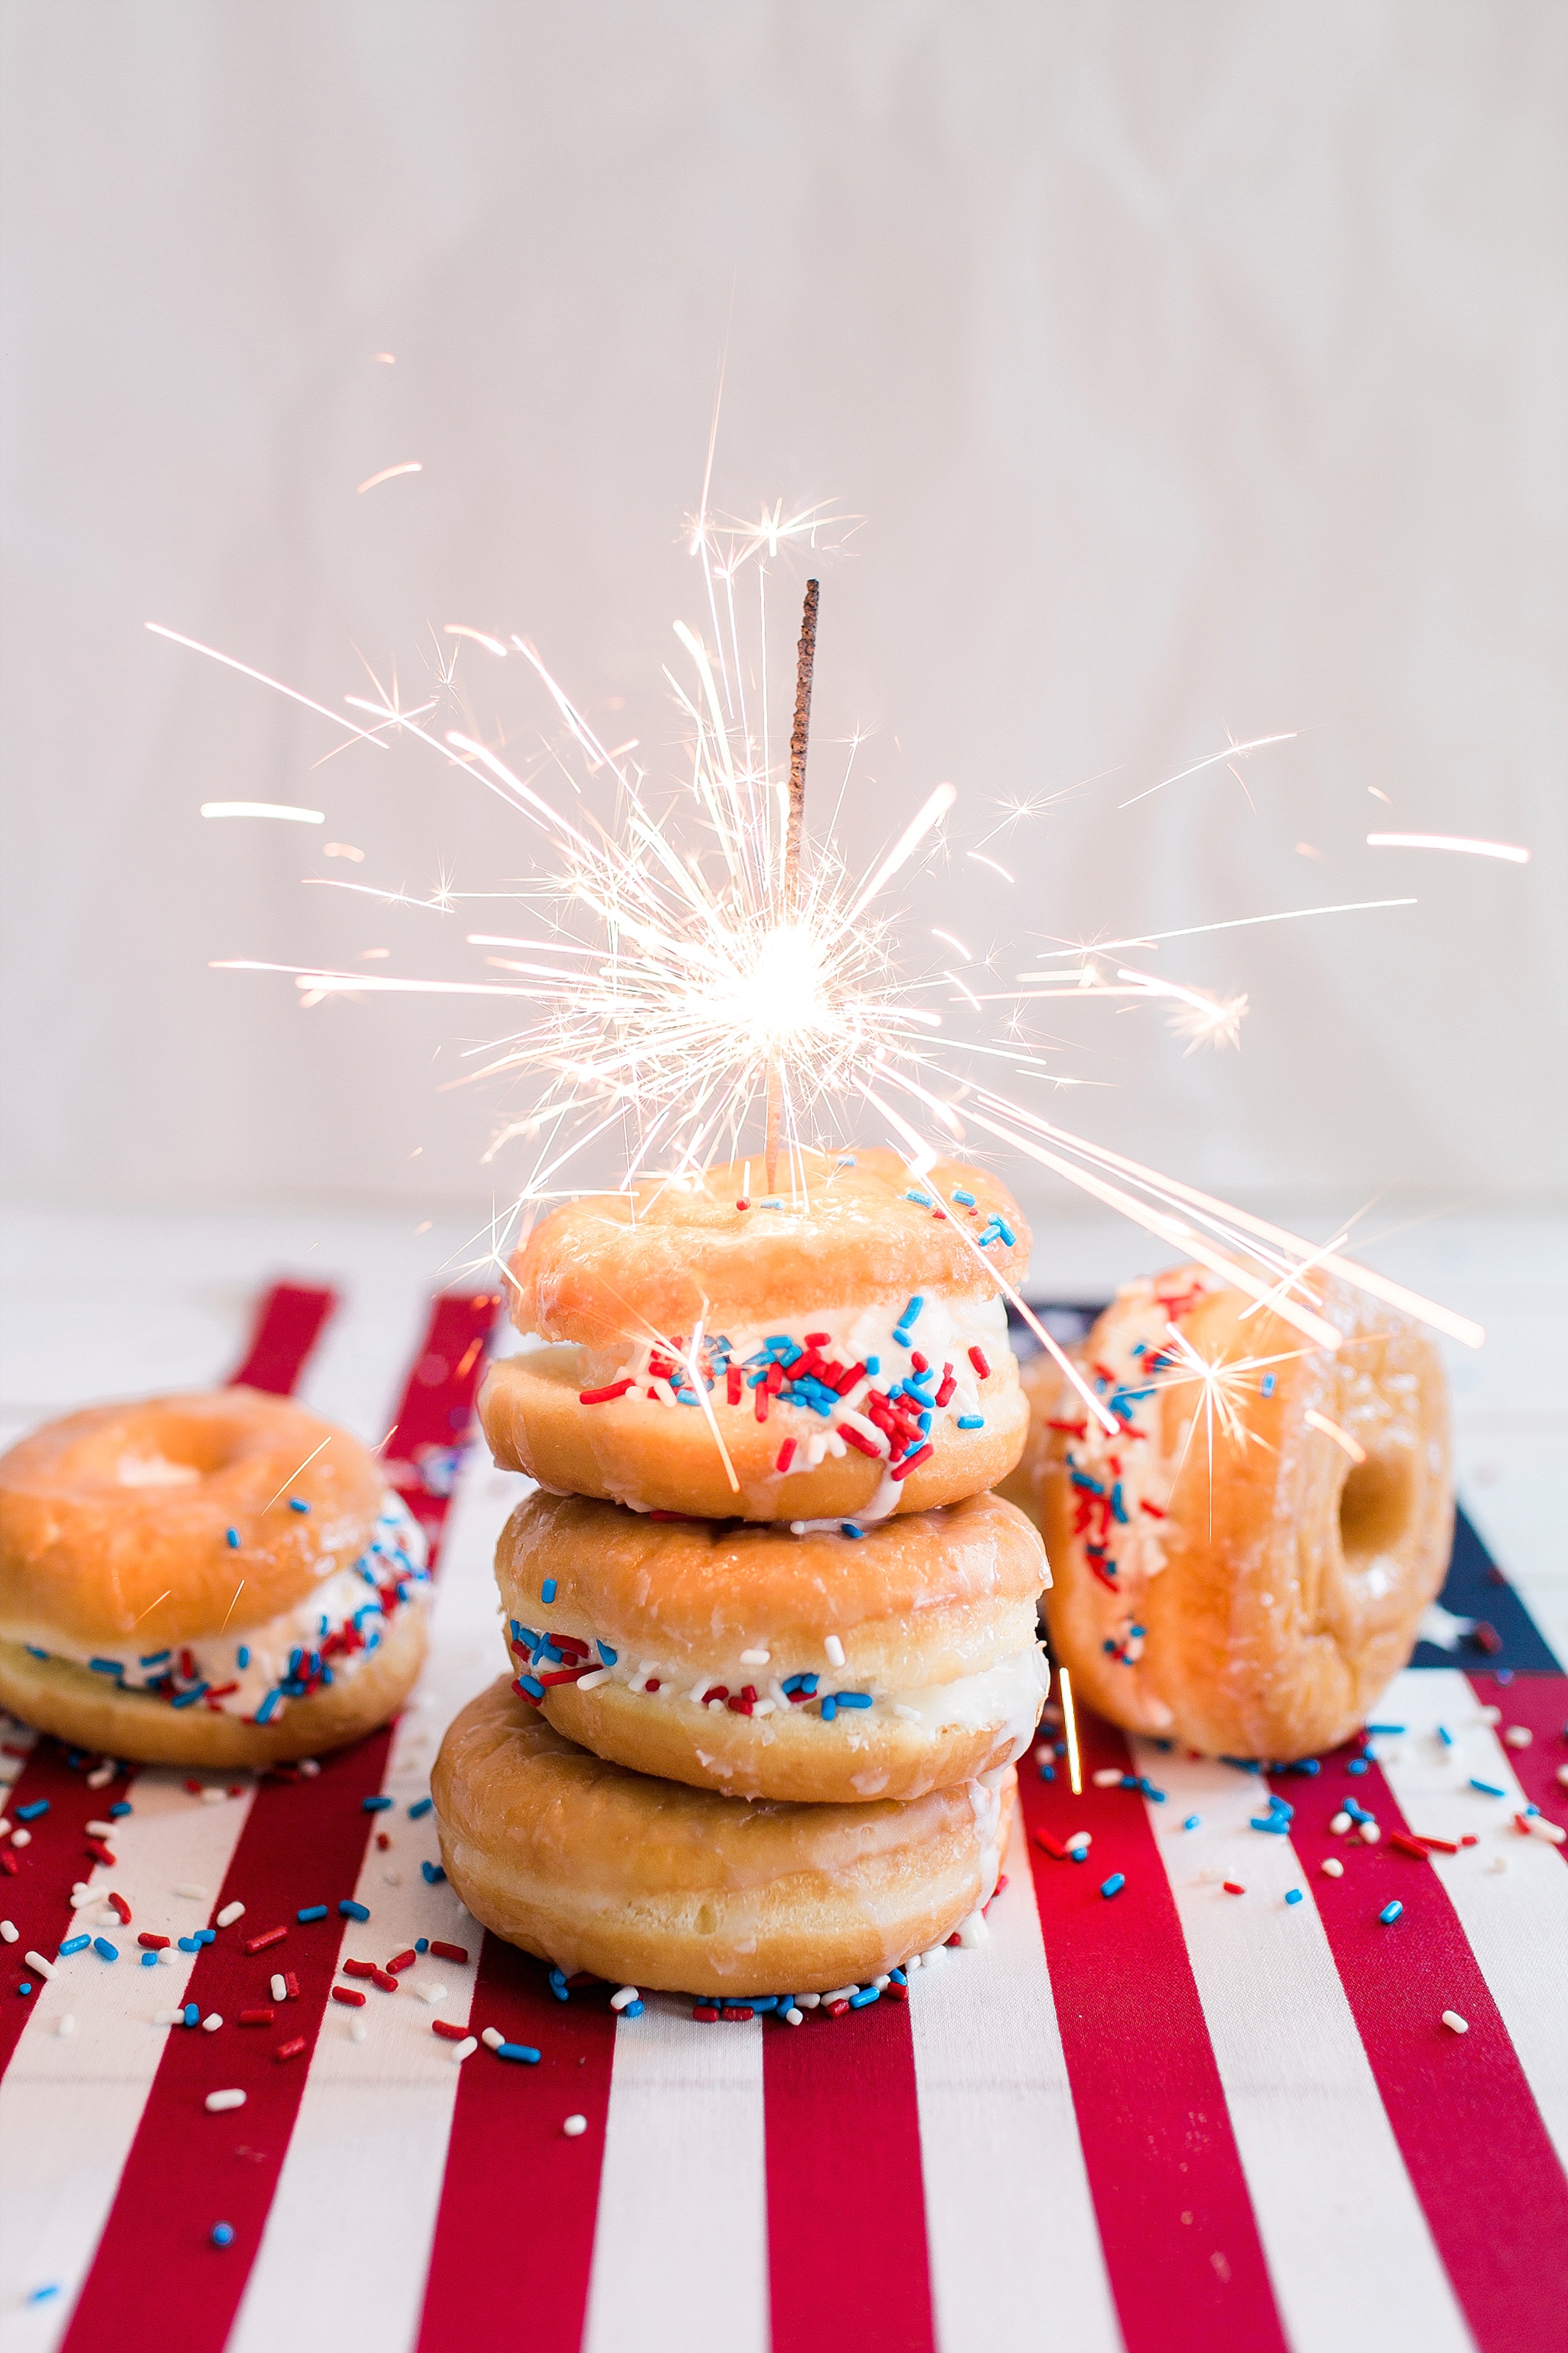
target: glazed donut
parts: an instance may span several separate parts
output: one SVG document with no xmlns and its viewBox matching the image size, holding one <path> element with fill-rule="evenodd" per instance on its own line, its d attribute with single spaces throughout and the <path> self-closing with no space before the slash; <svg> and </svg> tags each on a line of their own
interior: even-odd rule
<svg viewBox="0 0 1568 2353">
<path fill-rule="evenodd" d="M 576 1746 L 510 1692 L 504 1678 L 473 1699 L 449 1726 L 431 1778 L 444 1868 L 461 1902 L 492 1933 L 563 1968 L 653 1989 L 731 1997 L 816 1991 L 866 1981 L 942 1943 L 980 1910 L 994 1893 L 1016 1780 L 1012 1768 L 909 1802 L 810 1806 L 737 1799 L 630 1772 Z"/>
<path fill-rule="evenodd" d="M 1064 1383 L 1045 1416 L 1037 1472 L 1042 1528 L 1056 1577 L 1046 1604 L 1053 1652 L 1091 1706 L 1130 1730 L 1178 1738 L 1205 1753 L 1289 1763 L 1334 1746 L 1358 1726 L 1412 1651 L 1421 1614 L 1441 1588 L 1450 1553 L 1454 1513 L 1444 1372 L 1435 1345 L 1417 1329 L 1339 1282 L 1321 1283 L 1313 1305 L 1344 1335 L 1336 1352 L 1305 1344 L 1296 1328 L 1267 1312 L 1242 1317 L 1250 1302 L 1209 1270 L 1189 1266 L 1126 1286 L 1084 1341 L 1079 1363 L 1121 1426 L 1111 1440 Z"/>
<path fill-rule="evenodd" d="M 858 1541 L 828 1525 L 797 1536 L 776 1525 L 647 1519 L 608 1504 L 534 1493 L 515 1510 L 498 1544 L 495 1571 L 510 1628 L 519 1695 L 542 1706 L 554 1726 L 582 1746 L 627 1767 L 740 1797 L 836 1804 L 918 1798 L 1013 1763 L 1027 1747 L 1046 1694 L 1036 1606 L 1047 1573 L 1040 1538 L 1023 1514 L 991 1494 L 872 1525 Z"/>
<path fill-rule="evenodd" d="M 996 1484 L 994 1492 L 1024 1512 L 1037 1527 L 1040 1524 L 1039 1478 L 1043 1453 L 1050 1434 L 1046 1427 L 1047 1418 L 1056 1413 L 1063 1377 L 1054 1358 L 1043 1350 L 1019 1361 L 1019 1380 L 1030 1420 L 1024 1450 L 1014 1470 Z"/>
<path fill-rule="evenodd" d="M 89 1408 L 31 1433 L 0 1458 L 0 1701 L 23 1719 L 80 1746 L 142 1760 L 220 1767 L 259 1765 L 341 1745 L 387 1719 L 407 1694 L 424 1657 L 426 1581 L 423 1536 L 360 1441 L 287 1398 L 237 1388 Z"/>
<path fill-rule="evenodd" d="M 1017 1274 L 1028 1258 L 1029 1231 L 995 1179 L 955 1164 L 939 1164 L 917 1185 L 891 1152 L 869 1150 L 813 1163 L 809 1191 L 792 1200 L 752 1201 L 738 1165 L 566 1205 L 543 1220 L 511 1261 L 512 1322 L 544 1343 L 491 1366 L 479 1404 L 494 1459 L 556 1493 L 606 1498 L 631 1507 L 758 1520 L 841 1519 L 930 1509 L 996 1484 L 1017 1462 L 1028 1425 L 994 1272 Z"/>
</svg>

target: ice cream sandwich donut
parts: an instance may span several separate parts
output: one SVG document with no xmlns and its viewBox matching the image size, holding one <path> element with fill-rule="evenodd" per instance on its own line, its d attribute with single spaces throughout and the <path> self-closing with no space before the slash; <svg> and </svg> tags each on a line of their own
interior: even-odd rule
<svg viewBox="0 0 1568 2353">
<path fill-rule="evenodd" d="M 0 1459 L 0 1700 L 18 1716 L 79 1746 L 138 1760 L 226 1767 L 267 1763 L 340 1746 L 387 1719 L 405 1699 L 424 1658 L 426 1581 L 423 1536 L 361 1442 L 291 1400 L 239 1387 L 218 1391 L 92 1407 L 31 1433 Z"/>
<path fill-rule="evenodd" d="M 1052 1646 L 1083 1699 L 1122 1725 L 1221 1755 L 1290 1762 L 1332 1746 L 1353 1731 L 1411 1653 L 1422 1612 L 1440 1588 L 1450 1553 L 1454 1513 L 1445 1377 L 1436 1349 L 1418 1328 L 1335 1282 L 1313 1303 L 1345 1335 L 1335 1352 L 1313 1346 L 1272 1314 L 1244 1314 L 1249 1300 L 1206 1269 L 1188 1267 L 1128 1285 L 1093 1327 L 1080 1351 L 1080 1366 L 1120 1425 L 1110 1438 L 1064 1386 L 1043 1415 L 1038 1484 L 1044 1535 L 1055 1574 L 1047 1606 Z"/>
<path fill-rule="evenodd" d="M 939 1164 L 917 1183 L 891 1152 L 869 1149 L 837 1161 L 807 1155 L 808 1187 L 791 1198 L 752 1199 L 739 1165 L 568 1204 L 543 1220 L 511 1261 L 512 1321 L 542 1343 L 492 1366 L 480 1394 L 479 1411 L 497 1462 L 527 1472 L 552 1492 L 609 1499 L 629 1506 L 759 1520 L 837 1519 L 925 1510 L 995 1485 L 1016 1463 L 1028 1424 L 995 1275 L 1022 1273 L 1031 1246 L 1027 1227 L 995 1178 L 956 1164 Z"/>
<path fill-rule="evenodd" d="M 443 1862 L 467 1909 L 496 1935 L 559 1967 L 648 1989 L 730 1997 L 815 1991 L 866 1981 L 942 1943 L 991 1898 L 997 1877 L 1016 1779 L 1011 1770 L 914 1800 L 846 1806 L 746 1801 L 631 1772 L 574 1746 L 500 1680 L 469 1703 L 449 1727 L 431 1777 Z"/>
<path fill-rule="evenodd" d="M 1022 1514 L 992 1494 L 873 1525 L 859 1538 L 829 1523 L 797 1536 L 778 1525 L 651 1519 L 604 1503 L 534 1493 L 515 1510 L 498 1544 L 495 1568 L 508 1622 L 518 1692 L 573 1741 L 627 1767 L 742 1797 L 839 1803 L 915 1799 L 1013 1763 L 1028 1746 L 1046 1694 L 1036 1606 L 1047 1573 L 1040 1537 Z"/>
</svg>

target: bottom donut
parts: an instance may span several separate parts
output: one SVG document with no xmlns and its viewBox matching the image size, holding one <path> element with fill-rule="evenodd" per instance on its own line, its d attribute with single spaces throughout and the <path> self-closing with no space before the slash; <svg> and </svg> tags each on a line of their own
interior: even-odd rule
<svg viewBox="0 0 1568 2353">
<path fill-rule="evenodd" d="M 943 1942 L 994 1894 L 1016 1788 L 1013 1768 L 912 1800 L 847 1805 L 738 1799 L 630 1771 L 578 1748 L 514 1695 L 504 1677 L 470 1702 L 449 1726 L 431 1778 L 443 1860 L 451 1884 L 470 1913 L 495 1935 L 562 1968 L 658 1990 L 733 1997 L 823 1991 L 875 1977 Z"/>
</svg>

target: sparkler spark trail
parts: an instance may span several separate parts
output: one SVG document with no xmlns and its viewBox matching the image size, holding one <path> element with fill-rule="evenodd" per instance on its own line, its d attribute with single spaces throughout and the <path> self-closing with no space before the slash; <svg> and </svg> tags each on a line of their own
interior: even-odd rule
<svg viewBox="0 0 1568 2353">
<path fill-rule="evenodd" d="M 205 818 L 219 818 L 251 817 L 321 825 L 325 820 L 324 813 L 297 806 L 245 801 L 227 802 L 206 802 L 200 805 L 200 815 Z"/>
<path fill-rule="evenodd" d="M 700 1181 L 705 1167 L 763 1148 L 769 1183 L 802 1204 L 823 1180 L 817 1146 L 854 1132 L 869 1106 L 911 1166 L 930 1166 L 972 1134 L 1064 1177 L 1234 1283 L 1317 1346 L 1337 1347 L 1341 1334 L 1292 1287 L 1315 1264 L 1475 1345 L 1479 1328 L 1355 1264 L 1049 1124 L 986 1082 L 996 1064 L 1028 1079 L 1055 1076 L 1017 1030 L 1018 987 L 1005 1035 L 954 1035 L 929 997 L 934 989 L 961 1023 L 989 999 L 952 972 L 903 976 L 883 894 L 939 845 L 958 793 L 942 782 L 858 881 L 828 841 L 808 844 L 802 818 L 816 604 L 808 592 L 788 756 L 774 754 L 767 681 L 767 558 L 822 538 L 827 511 L 774 509 L 756 525 L 716 520 L 706 489 L 692 531 L 709 625 L 676 624 L 687 667 L 668 675 L 684 728 L 685 781 L 658 785 L 634 758 L 636 742 L 609 746 L 527 639 L 448 623 L 437 698 L 462 724 L 445 725 L 426 702 L 404 709 L 395 684 L 351 700 L 364 726 L 286 687 L 278 690 L 379 751 L 399 735 L 492 794 L 526 829 L 537 851 L 534 872 L 510 889 L 460 895 L 510 902 L 500 932 L 464 933 L 461 944 L 497 976 L 417 976 L 230 959 L 221 968 L 288 974 L 307 1007 L 334 997 L 412 994 L 490 998 L 514 1008 L 503 1033 L 468 1050 L 462 1084 L 505 1081 L 524 1099 L 491 1145 L 528 1155 L 510 1224 L 549 1198 L 596 1186 L 595 1155 L 616 1151 L 623 1190 L 645 1174 Z M 465 640 L 543 687 L 558 731 L 535 756 L 510 765 L 456 698 L 453 665 Z M 1045 952 L 1079 957 L 1081 991 L 1164 1004 L 1190 1045 L 1234 1043 L 1246 1005 L 1122 965 L 1101 984 L 1093 958 L 1179 933 Z M 430 899 L 338 884 L 384 902 L 454 914 L 460 898 L 446 881 Z M 1343 911 L 1307 908 L 1184 928 L 1192 934 Z M 160 632 L 269 686 L 266 674 L 166 629 Z M 1290 739 L 1275 735 L 1232 746 L 1183 774 Z M 1010 883 L 1009 870 L 973 847 L 963 853 Z M 755 617 L 742 622 L 749 569 L 754 577 Z M 500 1231 L 485 1255 L 494 1264 L 505 1247 Z"/>
<path fill-rule="evenodd" d="M 1532 852 L 1525 847 L 1476 839 L 1413 833 L 1371 833 L 1366 838 L 1367 847 L 1426 849 L 1479 855 L 1521 864 L 1530 863 Z"/>
<path fill-rule="evenodd" d="M 1082 1793 L 1081 1765 L 1069 1672 L 1065 1666 L 1058 1669 L 1058 1683 L 1068 1766 L 1071 1792 L 1075 1797 Z"/>
<path fill-rule="evenodd" d="M 423 470 L 421 461 L 408 461 L 388 467 L 369 478 L 357 486 L 358 493 L 362 494 L 387 480 L 403 475 L 421 473 Z"/>
</svg>

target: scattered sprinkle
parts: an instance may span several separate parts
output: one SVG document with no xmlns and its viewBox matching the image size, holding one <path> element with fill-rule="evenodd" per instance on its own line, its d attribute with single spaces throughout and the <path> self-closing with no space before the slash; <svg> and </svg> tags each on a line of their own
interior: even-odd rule
<svg viewBox="0 0 1568 2353">
<path fill-rule="evenodd" d="M 1447 2010 L 1442 2014 L 1442 2022 L 1455 2034 L 1463 2034 L 1468 2031 L 1468 2021 L 1456 2010 Z"/>
</svg>

